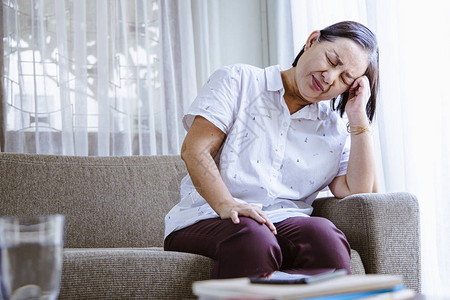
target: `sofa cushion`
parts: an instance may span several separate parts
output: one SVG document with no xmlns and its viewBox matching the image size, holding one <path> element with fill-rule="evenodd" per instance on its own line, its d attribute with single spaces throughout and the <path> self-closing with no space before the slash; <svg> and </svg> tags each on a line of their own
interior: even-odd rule
<svg viewBox="0 0 450 300">
<path fill-rule="evenodd" d="M 64 249 L 64 263 L 60 299 L 195 299 L 191 289 L 192 282 L 210 279 L 211 272 L 213 267 L 213 260 L 203 256 L 185 253 L 164 251 L 160 248 L 151 248 L 131 249 Z M 352 249 L 351 269 L 353 274 L 364 274 L 364 269 L 358 253 Z"/>
<path fill-rule="evenodd" d="M 194 281 L 209 279 L 213 264 L 211 259 L 198 255 L 183 253 L 162 251 L 162 248 L 151 248 L 139 249 L 65 249 L 62 281 L 59 299 L 195 299 L 192 293 L 191 286 Z"/>
</svg>

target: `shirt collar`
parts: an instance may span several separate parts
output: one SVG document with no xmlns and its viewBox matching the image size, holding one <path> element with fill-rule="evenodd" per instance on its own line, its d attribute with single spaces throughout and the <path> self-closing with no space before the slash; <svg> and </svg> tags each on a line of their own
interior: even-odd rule
<svg viewBox="0 0 450 300">
<path fill-rule="evenodd" d="M 284 89 L 282 80 L 281 75 L 281 67 L 278 65 L 273 65 L 275 66 L 270 66 L 266 68 L 265 67 L 265 72 L 266 86 L 268 91 L 279 91 Z"/>
<path fill-rule="evenodd" d="M 328 118 L 328 112 L 329 108 L 327 107 L 325 103 L 320 102 L 316 102 L 311 104 L 304 107 L 298 111 L 291 115 L 291 119 L 300 119 L 319 120 L 324 120 Z"/>
</svg>

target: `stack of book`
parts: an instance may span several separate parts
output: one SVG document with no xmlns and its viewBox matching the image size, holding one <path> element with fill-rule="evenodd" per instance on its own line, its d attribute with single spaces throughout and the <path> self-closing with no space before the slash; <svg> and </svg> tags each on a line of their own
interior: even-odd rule
<svg viewBox="0 0 450 300">
<path fill-rule="evenodd" d="M 232 299 L 250 299 L 254 300 L 258 299 L 263 300 L 275 299 L 280 300 L 303 299 L 325 300 L 346 299 L 413 299 L 415 295 L 414 291 L 404 288 L 402 276 L 374 274 L 368 275 L 348 275 L 314 283 L 308 284 L 263 284 L 251 283 L 249 278 L 245 278 L 214 280 L 201 281 L 193 283 L 193 291 L 201 300 Z"/>
</svg>

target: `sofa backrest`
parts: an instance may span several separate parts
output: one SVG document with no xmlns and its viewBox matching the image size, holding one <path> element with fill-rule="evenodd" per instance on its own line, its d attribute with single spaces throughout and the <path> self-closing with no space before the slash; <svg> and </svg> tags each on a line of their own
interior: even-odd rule
<svg viewBox="0 0 450 300">
<path fill-rule="evenodd" d="M 151 247 L 163 245 L 164 216 L 179 200 L 179 183 L 186 174 L 186 167 L 178 155 L 160 156 L 100 157 L 83 157 L 0 153 L 0 215 L 27 215 L 62 214 L 66 216 L 66 237 L 65 246 L 71 248 Z"/>
</svg>

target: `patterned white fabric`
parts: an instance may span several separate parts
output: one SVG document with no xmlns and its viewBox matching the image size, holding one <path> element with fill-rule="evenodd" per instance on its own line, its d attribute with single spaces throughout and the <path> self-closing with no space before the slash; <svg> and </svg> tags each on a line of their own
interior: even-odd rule
<svg viewBox="0 0 450 300">
<path fill-rule="evenodd" d="M 312 211 L 311 205 L 319 191 L 327 187 L 335 177 L 346 173 L 349 154 L 347 133 L 345 123 L 327 104 L 321 102 L 309 105 L 291 115 L 283 97 L 284 92 L 279 65 L 262 69 L 246 65 L 233 65 L 219 69 L 214 73 L 203 87 L 183 119 L 184 126 L 188 131 L 196 115 L 203 116 L 226 134 L 226 140 L 215 158 L 223 180 L 232 195 L 237 201 L 259 205 L 266 213 L 274 224 L 293 216 L 309 216 Z M 181 182 L 181 202 L 174 207 L 165 218 L 166 225 L 165 236 L 176 230 L 186 227 L 200 220 L 218 217 L 203 197 L 198 194 L 188 174 Z"/>
</svg>

